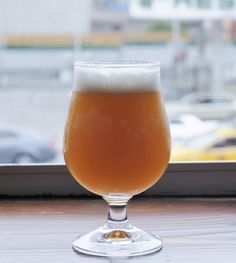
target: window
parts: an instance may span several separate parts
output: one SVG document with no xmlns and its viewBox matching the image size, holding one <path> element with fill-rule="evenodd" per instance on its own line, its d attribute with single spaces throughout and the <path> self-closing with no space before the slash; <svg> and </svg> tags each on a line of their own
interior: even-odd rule
<svg viewBox="0 0 236 263">
<path fill-rule="evenodd" d="M 177 163 L 171 163 L 168 168 L 166 174 L 157 185 L 145 192 L 146 195 L 199 195 L 203 196 L 216 195 L 230 195 L 235 194 L 236 179 L 235 174 L 236 164 L 235 125 L 236 69 L 235 52 L 236 28 L 234 11 L 235 7 L 234 1 L 211 1 L 205 0 L 153 1 L 118 1 L 91 0 L 87 1 L 69 0 L 28 0 L 8 1 L 0 0 L 0 168 L 0 195 L 72 195 L 76 194 L 85 195 L 90 194 L 72 180 L 65 166 L 62 154 L 62 146 L 64 127 L 73 84 L 73 60 L 160 60 L 162 76 L 162 93 L 165 101 L 172 134 L 173 153 L 179 153 L 172 160 L 178 159 Z M 208 161 L 213 150 L 216 154 L 209 164 L 200 161 Z M 217 18 L 215 11 L 216 6 L 220 10 Z M 225 148 L 232 148 L 222 155 Z"/>
<path fill-rule="evenodd" d="M 208 0 L 148 1 L 115 1 L 93 0 L 87 1 L 67 0 L 28 0 L 8 1 L 0 0 L 0 143 L 11 141 L 9 151 L 4 148 L 4 154 L 0 155 L 0 163 L 4 164 L 17 162 L 30 163 L 63 164 L 62 147 L 64 127 L 73 84 L 73 60 L 161 60 L 162 92 L 169 118 L 173 142 L 173 161 L 194 161 L 197 152 L 201 151 L 197 161 L 209 161 L 210 144 L 221 138 L 212 148 L 230 147 L 232 152 L 225 157 L 228 162 L 236 159 L 234 134 L 236 134 L 235 118 L 236 92 L 236 45 L 235 1 L 225 0 L 212 1 Z M 221 155 L 215 155 L 215 161 L 220 160 Z M 15 158 L 21 153 L 24 158 Z M 233 138 L 229 139 L 227 134 L 231 134 Z M 174 156 L 177 151 L 178 157 Z"/>
</svg>

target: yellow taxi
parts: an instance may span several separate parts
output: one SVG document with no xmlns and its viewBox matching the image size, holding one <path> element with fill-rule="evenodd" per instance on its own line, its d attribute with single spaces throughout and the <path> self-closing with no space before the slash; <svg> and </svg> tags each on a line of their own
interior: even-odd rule
<svg viewBox="0 0 236 263">
<path fill-rule="evenodd" d="M 215 132 L 207 133 L 191 140 L 181 145 L 173 145 L 171 156 L 171 161 L 190 161 L 205 160 L 203 161 L 212 160 L 236 160 L 236 128 L 230 128 L 226 129 L 221 128 Z"/>
</svg>

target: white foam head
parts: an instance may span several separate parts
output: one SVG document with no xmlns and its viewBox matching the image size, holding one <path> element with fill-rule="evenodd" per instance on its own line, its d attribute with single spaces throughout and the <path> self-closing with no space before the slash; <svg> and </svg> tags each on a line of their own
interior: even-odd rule
<svg viewBox="0 0 236 263">
<path fill-rule="evenodd" d="M 159 63 L 140 62 L 128 63 L 85 63 L 75 62 L 74 81 L 74 90 L 82 92 L 141 92 L 160 91 L 160 70 Z"/>
</svg>

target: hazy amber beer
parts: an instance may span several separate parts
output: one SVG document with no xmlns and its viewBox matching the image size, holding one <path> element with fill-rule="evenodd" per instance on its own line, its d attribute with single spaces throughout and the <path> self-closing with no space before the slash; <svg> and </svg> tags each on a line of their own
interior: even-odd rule
<svg viewBox="0 0 236 263">
<path fill-rule="evenodd" d="M 75 75 L 74 88 L 65 131 L 64 144 L 64 155 L 67 166 L 75 179 L 86 188 L 95 193 L 102 195 L 110 193 L 123 193 L 133 195 L 141 192 L 153 185 L 162 175 L 168 163 L 170 155 L 170 135 L 165 112 L 159 90 L 160 85 L 159 76 L 159 67 L 154 68 L 130 67 L 123 68 L 118 65 L 113 67 L 104 65 L 102 70 L 96 65 L 88 67 L 80 63 L 75 69 Z"/>
</svg>

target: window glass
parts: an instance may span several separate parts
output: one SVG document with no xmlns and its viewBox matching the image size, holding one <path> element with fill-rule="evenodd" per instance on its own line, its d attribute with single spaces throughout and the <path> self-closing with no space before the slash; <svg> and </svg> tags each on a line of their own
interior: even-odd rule
<svg viewBox="0 0 236 263">
<path fill-rule="evenodd" d="M 73 64 L 75 60 L 93 61 L 142 60 L 161 61 L 162 94 L 169 120 L 172 138 L 172 160 L 183 161 L 220 159 L 218 155 L 210 156 L 210 149 L 218 149 L 230 146 L 232 152 L 223 157 L 227 160 L 236 160 L 236 154 L 236 45 L 236 2 L 232 0 L 153 0 L 146 1 L 136 0 L 89 0 L 85 1 L 71 0 L 0 0 L 0 153 L 0 163 L 21 163 L 30 162 L 63 163 L 63 132 L 73 84 Z"/>
</svg>

